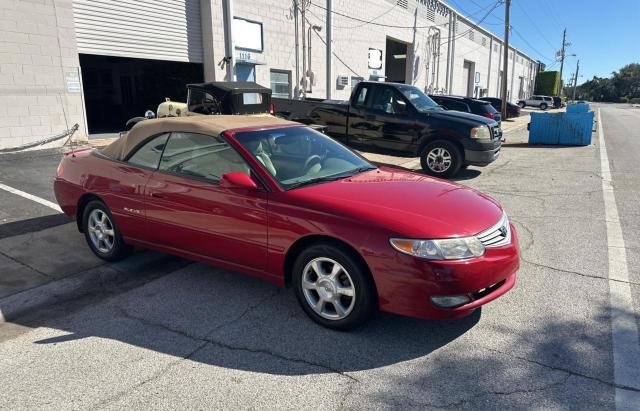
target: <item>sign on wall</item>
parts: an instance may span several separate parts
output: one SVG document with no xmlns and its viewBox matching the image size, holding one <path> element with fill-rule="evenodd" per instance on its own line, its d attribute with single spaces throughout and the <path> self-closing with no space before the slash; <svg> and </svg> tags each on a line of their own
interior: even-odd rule
<svg viewBox="0 0 640 411">
<path fill-rule="evenodd" d="M 382 69 L 382 50 L 373 48 L 369 48 L 368 57 L 368 65 L 369 69 L 372 69 L 377 70 Z"/>
<path fill-rule="evenodd" d="M 233 24 L 233 40 L 235 44 L 235 48 L 239 49 L 259 52 L 263 52 L 263 30 L 262 23 L 238 17 L 234 17 Z"/>
<path fill-rule="evenodd" d="M 81 91 L 80 77 L 77 71 L 72 72 L 65 72 L 65 79 L 67 91 L 69 93 L 80 93 Z"/>
</svg>

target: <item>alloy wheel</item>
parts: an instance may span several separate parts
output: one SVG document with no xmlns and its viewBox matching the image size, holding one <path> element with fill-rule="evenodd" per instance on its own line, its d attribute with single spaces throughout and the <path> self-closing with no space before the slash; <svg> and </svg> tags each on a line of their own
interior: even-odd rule
<svg viewBox="0 0 640 411">
<path fill-rule="evenodd" d="M 438 173 L 442 173 L 449 169 L 452 163 L 452 157 L 449 151 L 444 148 L 440 147 L 436 147 L 430 151 L 427 155 L 427 164 L 429 168 L 433 171 Z"/>
<path fill-rule="evenodd" d="M 315 313 L 326 319 L 333 320 L 340 320 L 345 318 L 350 314 L 354 307 L 356 298 L 356 294 L 353 281 L 346 269 L 339 263 L 332 259 L 324 257 L 318 257 L 308 262 L 304 268 L 302 278 L 302 290 L 306 301 Z"/>
<path fill-rule="evenodd" d="M 91 241 L 95 248 L 100 252 L 106 254 L 112 251 L 115 241 L 115 232 L 114 227 L 108 215 L 102 209 L 93 209 L 90 214 L 87 223 L 87 227 Z"/>
</svg>

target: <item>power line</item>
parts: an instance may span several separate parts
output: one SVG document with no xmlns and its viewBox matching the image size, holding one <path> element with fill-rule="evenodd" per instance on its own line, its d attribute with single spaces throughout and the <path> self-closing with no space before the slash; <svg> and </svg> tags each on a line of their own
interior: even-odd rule
<svg viewBox="0 0 640 411">
<path fill-rule="evenodd" d="M 552 44 L 544 35 L 544 34 L 533 20 L 526 11 L 520 4 L 520 3 L 516 1 L 516 4 L 521 10 L 529 20 L 537 31 L 538 31 L 541 36 L 550 46 L 553 50 L 555 48 Z"/>
<path fill-rule="evenodd" d="M 525 44 L 529 46 L 529 48 L 538 54 L 539 56 L 548 61 L 556 61 L 553 59 L 551 59 L 547 57 L 531 45 L 526 39 L 523 35 L 512 26 L 511 29 L 517 35 L 518 35 Z"/>
<path fill-rule="evenodd" d="M 414 29 L 427 29 L 431 27 L 444 26 L 450 23 L 445 23 L 437 25 L 436 24 L 427 26 L 409 26 L 391 25 L 374 22 L 375 19 L 369 21 L 365 20 L 338 12 L 334 10 L 331 10 L 332 14 L 333 14 L 356 21 L 360 22 L 364 25 L 368 24 L 383 27 L 393 28 Z M 310 4 L 321 9 L 327 11 L 326 7 L 310 2 Z"/>
<path fill-rule="evenodd" d="M 554 61 L 554 59 L 549 58 L 545 56 L 546 55 L 542 53 L 530 44 L 523 35 L 518 32 L 513 25 L 510 25 L 510 29 L 522 39 L 525 44 L 529 46 L 530 49 L 536 53 L 542 58 L 548 61 Z M 504 19 L 503 19 L 498 16 L 492 16 L 499 20 L 504 24 Z M 476 1 L 472 0 L 471 0 L 475 5 L 481 7 Z M 545 39 L 551 46 L 553 49 L 553 45 L 545 38 Z M 528 15 L 526 16 L 530 18 Z"/>
<path fill-rule="evenodd" d="M 341 63 L 350 71 L 358 77 L 364 78 L 362 76 L 352 69 L 347 63 L 342 60 L 340 56 L 338 56 L 333 50 L 332 52 L 333 56 L 335 56 L 337 60 Z M 322 37 L 316 30 L 312 30 L 324 45 L 327 46 L 326 42 Z M 305 15 L 305 21 L 306 19 L 307 23 L 311 24 L 311 23 L 307 17 Z"/>
</svg>

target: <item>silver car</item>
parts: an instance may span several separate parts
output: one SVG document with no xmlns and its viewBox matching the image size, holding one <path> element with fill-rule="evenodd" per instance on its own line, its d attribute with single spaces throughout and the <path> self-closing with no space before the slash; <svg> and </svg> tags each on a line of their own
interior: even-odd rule
<svg viewBox="0 0 640 411">
<path fill-rule="evenodd" d="M 519 100 L 517 104 L 522 108 L 528 106 L 537 107 L 541 109 L 541 110 L 545 110 L 550 107 L 554 107 L 554 102 L 552 97 L 549 96 L 533 95 L 526 99 Z"/>
</svg>

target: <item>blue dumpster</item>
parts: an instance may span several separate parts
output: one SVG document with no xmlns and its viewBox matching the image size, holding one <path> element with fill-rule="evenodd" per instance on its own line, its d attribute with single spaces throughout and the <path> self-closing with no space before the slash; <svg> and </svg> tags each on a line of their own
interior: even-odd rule
<svg viewBox="0 0 640 411">
<path fill-rule="evenodd" d="M 531 119 L 528 144 L 546 144 L 555 145 L 559 144 L 559 133 L 562 113 L 537 113 L 533 112 L 531 115 Z"/>
<path fill-rule="evenodd" d="M 591 140 L 594 116 L 594 112 L 569 112 L 565 113 L 531 113 L 531 120 L 528 143 L 533 144 L 562 145 L 589 145 Z"/>
<path fill-rule="evenodd" d="M 566 109 L 567 114 L 568 113 L 585 113 L 589 112 L 589 104 L 585 103 L 582 103 L 578 104 L 569 104 Z"/>
</svg>

